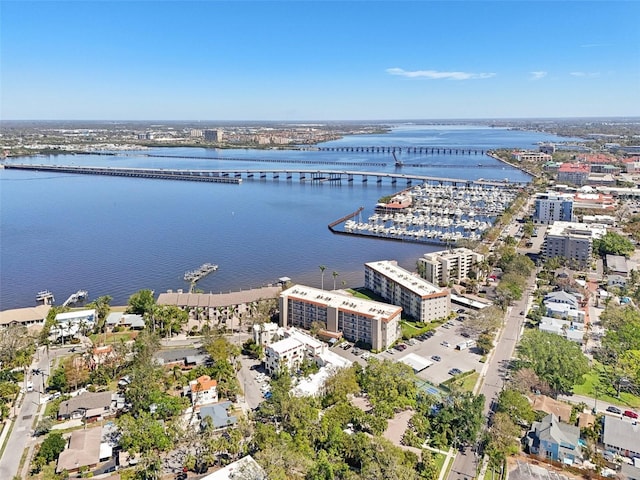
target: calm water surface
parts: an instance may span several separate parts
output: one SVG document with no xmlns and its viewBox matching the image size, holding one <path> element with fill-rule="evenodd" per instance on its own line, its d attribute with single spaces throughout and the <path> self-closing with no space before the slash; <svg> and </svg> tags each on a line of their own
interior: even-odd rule
<svg viewBox="0 0 640 480">
<path fill-rule="evenodd" d="M 333 271 L 337 272 L 336 287 L 362 285 L 364 262 L 394 258 L 405 268 L 414 269 L 418 257 L 438 247 L 330 234 L 327 224 L 364 205 L 363 218 L 371 214 L 377 199 L 404 187 L 371 183 L 363 187 L 358 180 L 351 186 L 301 184 L 296 181 L 244 181 L 240 186 L 111 177 L 70 175 L 0 170 L 0 310 L 34 305 L 37 290 L 51 289 L 59 305 L 77 289 L 87 289 L 91 299 L 104 295 L 114 296 L 114 304 L 125 304 L 130 294 L 145 287 L 160 292 L 189 286 L 181 279 L 184 272 L 207 262 L 217 263 L 221 268 L 198 283 L 202 290 L 217 292 L 251 288 L 276 281 L 277 277 L 288 276 L 294 281 L 320 287 L 321 279 L 320 265 L 325 265 L 324 288 L 333 288 Z M 335 168 L 321 162 L 385 162 L 386 166 L 365 168 L 372 171 L 395 171 L 390 154 L 297 151 L 225 150 L 186 148 L 162 148 L 109 156 L 67 155 L 22 159 L 18 162 L 88 165 L 224 169 L 290 168 L 298 162 L 319 162 L 315 165 L 298 165 L 298 169 Z M 476 127 L 443 127 L 404 125 L 387 134 L 349 137 L 323 145 L 366 146 L 374 145 L 415 146 L 447 146 L 464 148 L 535 147 L 535 142 L 567 140 L 538 133 Z M 528 181 L 528 176 L 486 156 L 403 155 L 401 160 L 426 166 L 402 169 L 406 173 L 470 179 L 478 178 Z M 286 159 L 290 164 L 263 163 L 259 160 Z M 362 170 L 366 167 L 338 167 L 343 170 Z M 207 158 L 161 158 L 154 155 Z"/>
</svg>

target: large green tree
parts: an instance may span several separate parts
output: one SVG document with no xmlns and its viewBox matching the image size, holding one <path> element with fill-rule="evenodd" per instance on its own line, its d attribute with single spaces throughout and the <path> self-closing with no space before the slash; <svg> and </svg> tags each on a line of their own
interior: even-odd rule
<svg viewBox="0 0 640 480">
<path fill-rule="evenodd" d="M 603 257 L 608 254 L 629 256 L 634 251 L 635 247 L 628 238 L 613 231 L 609 231 L 599 239 L 595 239 L 593 242 L 593 250 L 599 255 Z"/>
<path fill-rule="evenodd" d="M 570 393 L 573 385 L 583 383 L 583 377 L 589 370 L 588 360 L 581 350 L 579 345 L 558 335 L 538 330 L 530 330 L 525 333 L 517 349 L 519 360 L 517 364 L 518 368 L 531 368 L 541 379 L 545 380 L 554 391 L 560 393 Z"/>
<path fill-rule="evenodd" d="M 130 313 L 148 316 L 152 315 L 154 307 L 156 303 L 152 291 L 148 289 L 143 289 L 131 295 L 128 301 L 128 305 L 127 312 Z"/>
</svg>

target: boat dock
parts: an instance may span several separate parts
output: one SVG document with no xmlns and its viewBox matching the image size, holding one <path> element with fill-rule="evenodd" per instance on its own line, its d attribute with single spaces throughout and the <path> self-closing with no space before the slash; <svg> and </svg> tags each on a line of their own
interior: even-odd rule
<svg viewBox="0 0 640 480">
<path fill-rule="evenodd" d="M 75 304 L 86 299 L 88 295 L 88 291 L 84 290 L 80 290 L 75 293 L 69 296 L 65 301 L 62 306 L 64 307 Z"/>
<path fill-rule="evenodd" d="M 209 263 L 206 263 L 201 265 L 198 269 L 190 271 L 185 272 L 184 276 L 184 280 L 191 283 L 192 285 L 204 277 L 218 269 L 218 265 Z"/>
<path fill-rule="evenodd" d="M 39 292 L 36 295 L 36 301 L 38 302 L 42 302 L 46 305 L 51 305 L 56 301 L 52 292 L 48 290 L 44 290 Z"/>
</svg>

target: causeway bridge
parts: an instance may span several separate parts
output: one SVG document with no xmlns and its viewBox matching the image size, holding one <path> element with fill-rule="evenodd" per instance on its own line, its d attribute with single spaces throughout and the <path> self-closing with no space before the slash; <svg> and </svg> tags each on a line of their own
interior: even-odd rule
<svg viewBox="0 0 640 480">
<path fill-rule="evenodd" d="M 483 155 L 487 152 L 483 149 L 479 149 L 456 147 L 446 147 L 442 146 L 438 147 L 426 146 L 336 146 L 334 147 L 317 147 L 317 150 L 321 151 L 367 153 L 396 153 L 419 154 L 454 155 Z"/>
<path fill-rule="evenodd" d="M 16 164 L 6 163 L 3 168 L 10 169 L 76 174 L 113 176 L 170 180 L 194 181 L 216 183 L 239 184 L 245 181 L 295 181 L 313 183 L 347 184 L 352 185 L 359 182 L 363 185 L 388 183 L 395 185 L 404 183 L 408 186 L 425 183 L 438 184 L 494 187 L 507 188 L 520 186 L 521 184 L 507 181 L 487 180 L 482 179 L 474 180 L 438 177 L 412 174 L 382 172 L 306 169 L 233 169 L 223 170 L 132 168 L 54 165 L 22 164 Z"/>
</svg>

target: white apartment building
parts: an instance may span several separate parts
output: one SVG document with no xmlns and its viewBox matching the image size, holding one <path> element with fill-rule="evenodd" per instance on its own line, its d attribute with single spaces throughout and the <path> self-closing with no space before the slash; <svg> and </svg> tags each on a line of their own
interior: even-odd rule
<svg viewBox="0 0 640 480">
<path fill-rule="evenodd" d="M 533 221 L 538 224 L 549 224 L 558 221 L 564 221 L 569 222 L 573 221 L 573 195 L 560 193 L 549 192 L 545 193 L 538 193 L 535 197 Z"/>
<path fill-rule="evenodd" d="M 557 257 L 563 257 L 569 260 L 573 260 L 582 265 L 586 265 L 591 261 L 593 240 L 602 237 L 606 232 L 605 226 L 594 224 L 586 224 L 574 222 L 555 222 L 548 228 L 543 248 L 543 254 L 545 259 Z"/>
<path fill-rule="evenodd" d="M 469 273 L 473 267 L 484 260 L 484 256 L 469 249 L 465 248 L 455 248 L 455 249 L 433 252 L 425 255 L 417 261 L 419 265 L 418 269 L 422 277 L 430 283 L 436 285 L 445 285 L 450 281 L 459 282 L 464 279 L 468 278 Z"/>
<path fill-rule="evenodd" d="M 309 330 L 314 322 L 322 325 L 324 329 L 330 332 L 341 332 L 346 339 L 353 342 L 362 342 L 369 345 L 375 350 L 383 350 L 392 345 L 400 336 L 400 321 L 402 309 L 397 306 L 355 297 L 347 294 L 333 291 L 327 291 L 301 285 L 295 285 L 280 294 L 280 317 L 282 327 L 297 326 Z"/>
<path fill-rule="evenodd" d="M 439 288 L 420 277 L 398 266 L 396 261 L 384 261 L 365 263 L 365 287 L 379 295 L 386 301 L 395 305 L 399 305 L 404 309 L 405 313 L 419 321 L 427 322 L 447 316 L 450 312 L 450 292 L 446 289 Z"/>
<path fill-rule="evenodd" d="M 300 366 L 305 359 L 313 361 L 321 367 L 323 363 L 322 356 L 328 345 L 295 328 L 283 329 L 284 338 L 267 346 L 265 350 L 265 368 L 269 374 L 277 373 L 286 368 L 290 372 L 295 372 Z"/>
<path fill-rule="evenodd" d="M 550 154 L 538 151 L 539 152 L 533 151 L 521 151 L 513 153 L 514 158 L 519 161 L 533 161 L 545 163 L 544 162 L 552 161 L 553 157 Z"/>
<path fill-rule="evenodd" d="M 256 324 L 253 327 L 254 342 L 264 348 L 271 344 L 273 342 L 277 335 L 279 327 L 278 324 L 271 322 L 264 322 L 266 323 Z"/>
</svg>

